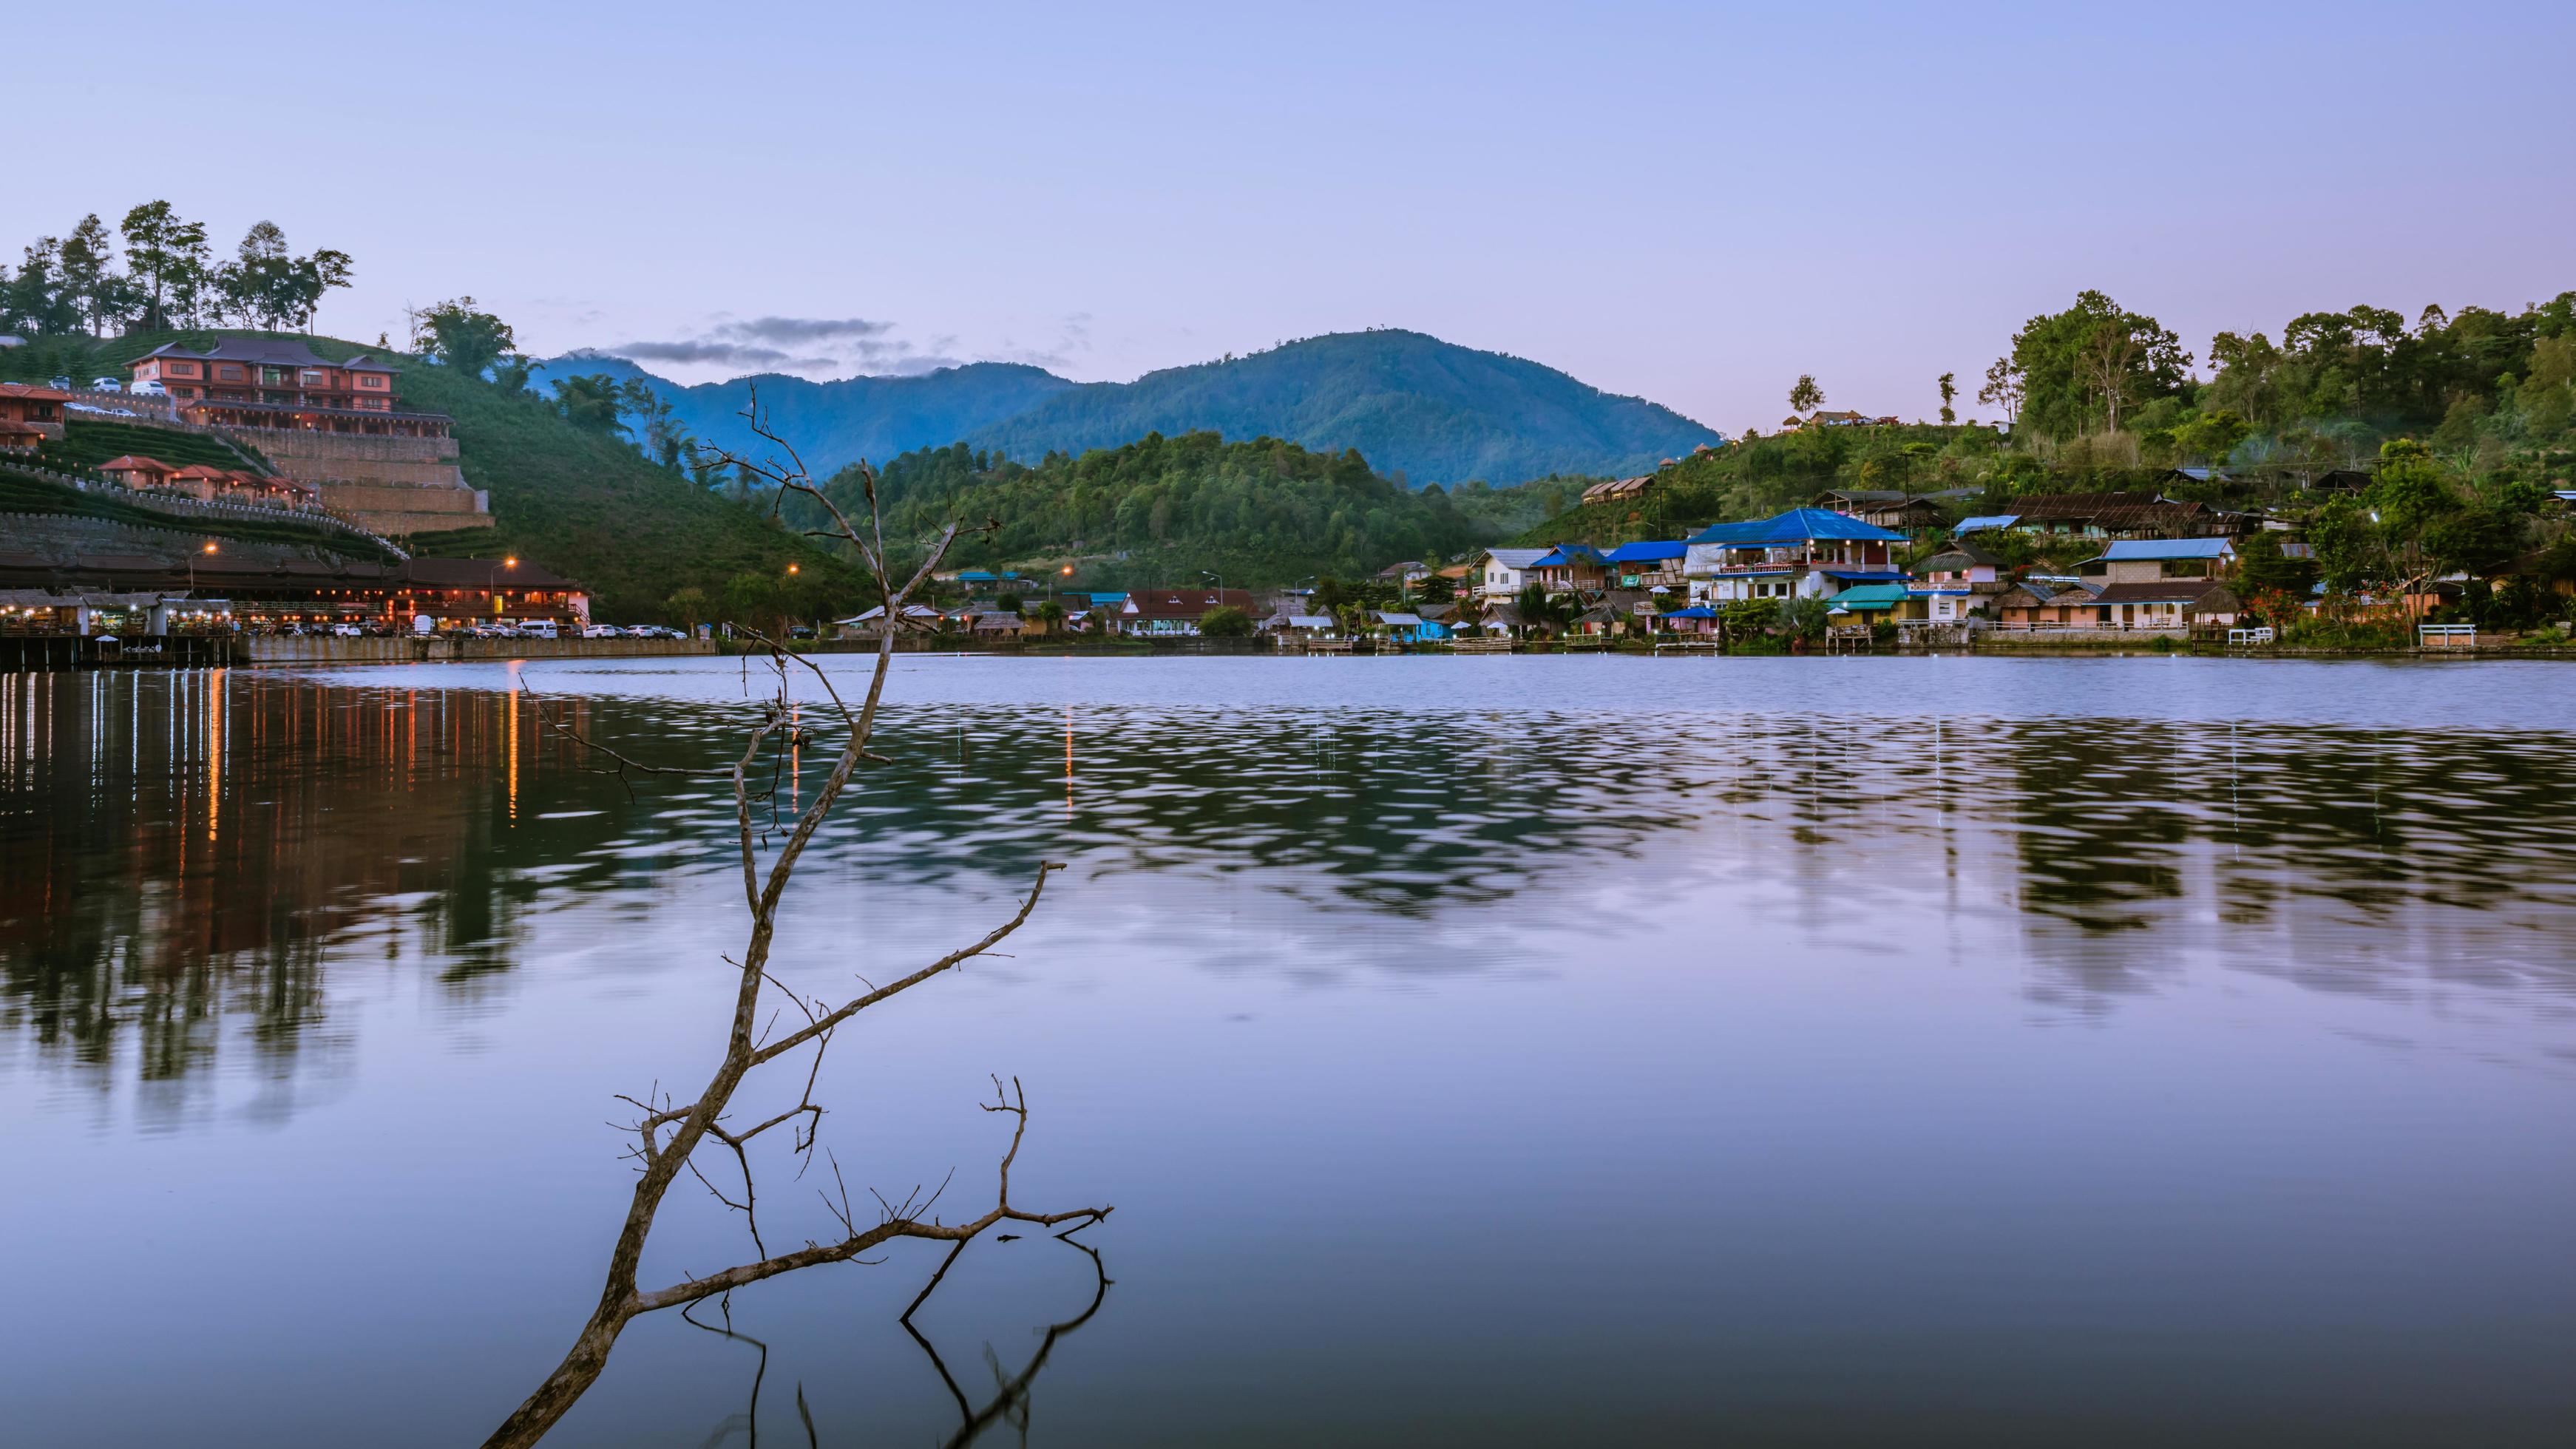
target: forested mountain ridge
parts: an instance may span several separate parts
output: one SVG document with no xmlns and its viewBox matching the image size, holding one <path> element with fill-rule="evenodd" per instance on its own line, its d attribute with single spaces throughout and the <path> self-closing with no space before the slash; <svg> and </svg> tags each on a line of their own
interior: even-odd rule
<svg viewBox="0 0 2576 1449">
<path fill-rule="evenodd" d="M 1081 588 L 1196 582 L 1203 571 L 1221 574 L 1228 585 L 1274 586 L 1321 574 L 1364 575 L 1400 559 L 1443 557 L 1467 551 L 1498 531 L 1478 509 L 1490 495 L 1476 489 L 1456 500 L 1440 487 L 1409 490 L 1378 474 L 1357 451 L 1321 452 L 1273 437 L 1229 442 L 1212 431 L 1169 437 L 1154 433 L 1120 448 L 1071 455 L 1053 452 L 1031 467 L 958 444 L 901 455 L 883 467 L 880 486 L 889 538 L 927 539 L 953 519 L 965 528 L 947 557 L 954 566 L 1053 571 L 1072 562 Z M 828 479 L 824 490 L 845 511 L 865 509 L 855 468 Z M 793 522 L 805 504 L 791 497 L 787 512 Z"/>
<path fill-rule="evenodd" d="M 756 395 L 766 427 L 790 443 L 817 477 L 862 458 L 880 462 L 921 448 L 943 446 L 1026 411 L 1055 394 L 1078 386 L 1034 366 L 980 362 L 918 375 L 857 377 L 821 382 L 784 374 L 763 374 L 686 387 L 655 375 L 631 360 L 599 352 L 575 352 L 545 361 L 529 381 L 531 389 L 545 389 L 549 380 L 603 374 L 623 383 L 639 378 L 671 408 L 671 420 L 700 442 L 755 458 L 777 450 L 754 436 L 742 414 Z"/>
<path fill-rule="evenodd" d="M 1320 336 L 1251 355 L 1159 371 L 1127 383 L 1076 384 L 1029 366 L 981 363 L 908 377 L 859 377 L 823 384 L 778 374 L 682 388 L 612 354 L 580 351 L 550 360 L 532 386 L 598 372 L 622 382 L 639 377 L 671 407 L 673 420 L 701 441 L 743 452 L 757 451 L 740 414 L 756 387 L 766 422 L 819 475 L 863 458 L 881 463 L 904 452 L 956 442 L 1032 464 L 1050 453 L 1120 447 L 1154 431 L 1169 437 L 1210 430 L 1234 439 L 1280 438 L 1320 452 L 1357 448 L 1383 474 L 1415 487 L 1480 480 L 1503 486 L 1554 474 L 1598 476 L 1634 473 L 1718 440 L 1720 435 L 1658 404 L 1600 392 L 1563 373 L 1523 359 L 1465 348 L 1416 332 L 1381 330 Z"/>
<path fill-rule="evenodd" d="M 1480 479 L 1502 486 L 1552 474 L 1614 475 L 1638 472 L 1721 439 L 1716 432 L 1655 403 L 1605 393 L 1538 362 L 1457 346 L 1419 332 L 1386 329 L 1312 337 L 1251 355 L 1150 373 L 1132 383 L 1083 385 L 1054 395 L 1027 412 L 967 436 L 968 442 L 1027 462 L 1053 450 L 1073 453 L 1116 445 L 1149 432 L 1212 430 L 1232 438 L 1276 436 L 1319 450 L 1358 449 L 1378 469 L 1415 487 Z"/>
</svg>

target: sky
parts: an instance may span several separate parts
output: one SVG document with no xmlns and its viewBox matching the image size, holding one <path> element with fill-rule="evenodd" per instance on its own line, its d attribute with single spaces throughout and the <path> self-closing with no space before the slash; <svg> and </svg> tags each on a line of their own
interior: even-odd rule
<svg viewBox="0 0 2576 1449">
<path fill-rule="evenodd" d="M 208 223 L 225 249 L 255 220 L 356 257 L 358 283 L 325 303 L 320 331 L 401 339 L 404 308 L 467 294 L 512 322 L 526 351 L 620 350 L 683 382 L 785 368 L 816 376 L 915 371 L 963 360 L 1027 361 L 1079 380 L 1114 380 L 1327 332 L 1393 325 L 1535 360 L 1730 430 L 1777 424 L 1791 382 L 1811 372 L 1834 407 L 1926 417 L 1945 370 L 1968 394 L 2019 324 L 2093 287 L 2166 323 L 2201 357 L 2216 330 L 2269 331 L 2311 309 L 2521 306 L 2576 287 L 2576 151 L 2563 97 L 2576 5 L 1755 6 L 1626 4 L 866 5 L 265 4 L 220 21 L 202 6 L 128 0 L 112 27 L 73 7 L 11 15 L 11 114 L 60 143 L 49 164 L 14 167 L 0 202 L 0 249 L 156 198 Z"/>
</svg>

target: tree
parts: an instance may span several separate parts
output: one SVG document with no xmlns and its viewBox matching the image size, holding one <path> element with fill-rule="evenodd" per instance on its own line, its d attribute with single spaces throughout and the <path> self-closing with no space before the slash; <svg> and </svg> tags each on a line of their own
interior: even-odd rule
<svg viewBox="0 0 2576 1449">
<path fill-rule="evenodd" d="M 2225 463 L 2251 432 L 2251 426 L 2235 410 L 2222 408 L 2174 428 L 2174 444 L 2184 454 L 2214 466 Z"/>
<path fill-rule="evenodd" d="M 205 225 L 180 218 L 167 200 L 156 200 L 130 209 L 119 226 L 126 245 L 127 266 L 141 311 L 140 322 L 145 329 L 168 327 L 187 315 L 179 300 L 183 291 L 192 299 L 196 290 L 190 271 L 201 264 L 207 246 Z"/>
<path fill-rule="evenodd" d="M 1254 623 L 1243 609 L 1221 604 L 1204 612 L 1199 621 L 1200 636 L 1211 638 L 1249 638 L 1254 632 Z"/>
<path fill-rule="evenodd" d="M 2249 598 L 2262 594 L 2279 593 L 2303 598 L 2316 581 L 2316 564 L 2310 559 L 2288 557 L 2283 553 L 2280 534 L 2264 529 L 2249 536 L 2240 551 L 2237 576 L 2240 596 Z"/>
<path fill-rule="evenodd" d="M 665 602 L 665 611 L 668 616 L 677 620 L 690 632 L 694 633 L 698 624 L 707 618 L 710 611 L 710 601 L 705 591 L 696 585 L 687 585 L 673 592 Z"/>
<path fill-rule="evenodd" d="M 2124 311 L 2104 293 L 2087 289 L 2066 312 L 2031 318 L 2015 336 L 2010 360 L 2021 390 L 2015 422 L 2023 416 L 2049 437 L 2065 438 L 2083 434 L 2099 412 L 2108 431 L 2118 431 L 2119 415 L 2132 404 L 2180 392 L 2192 359 L 2177 337 L 2151 317 Z"/>
<path fill-rule="evenodd" d="M 2022 374 L 2012 358 L 2008 356 L 1996 360 L 1988 369 L 1977 397 L 1981 404 L 2004 409 L 2008 427 L 2016 426 L 2024 394 Z"/>
<path fill-rule="evenodd" d="M 1793 412 L 1801 415 L 1810 414 L 1824 406 L 1825 397 L 1813 376 L 1802 373 L 1788 393 L 1788 403 Z"/>
<path fill-rule="evenodd" d="M 617 379 L 605 373 L 555 379 L 551 384 L 557 396 L 557 409 L 576 429 L 602 435 L 625 433 L 628 429 L 621 416 L 625 396 Z"/>
<path fill-rule="evenodd" d="M 1779 624 L 1793 638 L 1812 642 L 1824 636 L 1828 622 L 1829 606 L 1824 599 L 1816 597 L 1797 597 L 1779 601 Z"/>
<path fill-rule="evenodd" d="M 991 951 L 1030 918 L 1057 863 L 1043 861 L 1017 911 L 978 939 L 886 984 L 836 1003 L 785 986 L 772 959 L 781 903 L 797 865 L 863 761 L 880 758 L 871 749 L 896 633 L 887 628 L 857 707 L 845 704 L 819 666 L 770 644 L 769 663 L 777 687 L 754 722 L 744 751 L 732 766 L 709 770 L 659 768 L 588 740 L 557 714 L 540 722 L 586 751 L 607 756 L 621 773 L 715 776 L 728 780 L 735 803 L 737 848 L 749 924 L 744 948 L 726 959 L 737 981 L 722 1053 L 705 1086 L 688 1102 L 657 1093 L 624 1098 L 633 1108 L 635 1182 L 594 1306 L 559 1364 L 486 1440 L 486 1449 L 524 1449 L 539 1442 L 600 1376 L 625 1326 L 646 1313 L 688 1307 L 806 1267 L 866 1261 L 869 1250 L 905 1237 L 950 1244 L 949 1255 L 903 1316 L 906 1323 L 970 1243 L 997 1225 L 1021 1223 L 1071 1233 L 1109 1216 L 1107 1205 L 1040 1214 L 1013 1205 L 1009 1175 L 1028 1122 L 1027 1100 L 1016 1079 L 985 1109 L 1013 1120 L 990 1208 L 956 1222 L 935 1216 L 917 1190 L 897 1203 L 878 1196 L 880 1212 L 863 1228 L 836 1156 L 826 1153 L 835 1192 L 822 1198 L 832 1225 L 775 1254 L 765 1246 L 760 1204 L 769 1202 L 774 1234 L 779 1208 L 755 1189 L 755 1161 L 766 1164 L 783 1151 L 802 1172 L 813 1167 L 826 1110 L 815 1098 L 824 1058 L 837 1029 L 860 1012 Z M 741 1213 L 754 1257 L 650 1288 L 641 1272 L 660 1209 L 684 1172 L 698 1179 L 726 1209 Z M 938 565 L 958 533 L 952 522 L 931 543 L 926 560 L 899 586 L 875 549 L 884 521 L 871 513 L 864 532 L 834 508 L 832 538 L 867 559 L 892 617 Z M 760 1068 L 782 1059 L 809 1067 L 801 1091 L 783 1111 L 734 1113 L 737 1095 Z M 774 781 L 801 751 L 830 750 L 830 769 L 806 806 L 792 793 L 783 821 Z M 789 670 L 810 669 L 832 706 L 790 702 Z M 801 471 L 767 473 L 777 490 L 829 504 Z M 788 1147 L 767 1133 L 788 1127 Z M 715 1184 L 738 1179 L 739 1197 Z"/>
<path fill-rule="evenodd" d="M 1946 427 L 1956 423 L 1955 401 L 1958 391 L 1954 372 L 1943 372 L 1937 381 L 1941 404 L 1939 411 L 1940 422 Z"/>
<path fill-rule="evenodd" d="M 518 350 L 512 328 L 495 315 L 482 310 L 469 294 L 434 306 L 419 315 L 419 326 L 425 334 L 425 353 L 467 377 L 481 378 L 496 361 Z"/>
<path fill-rule="evenodd" d="M 96 213 L 85 216 L 59 244 L 59 284 L 75 310 L 86 322 L 92 337 L 102 335 L 110 301 L 115 296 L 118 280 L 113 270 L 113 247 L 107 227 Z"/>
</svg>

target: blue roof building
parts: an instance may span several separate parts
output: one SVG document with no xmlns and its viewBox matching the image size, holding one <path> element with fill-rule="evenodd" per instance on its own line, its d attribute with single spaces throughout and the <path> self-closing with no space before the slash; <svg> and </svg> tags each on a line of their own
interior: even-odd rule
<svg viewBox="0 0 2576 1449">
<path fill-rule="evenodd" d="M 1808 507 L 1791 509 L 1767 519 L 1715 525 L 1688 539 L 1685 571 L 1691 579 L 1708 581 L 1701 593 L 1714 602 L 1767 598 L 1826 597 L 1861 583 L 1901 583 L 1905 576 L 1895 561 L 1895 551 L 1907 543 L 1906 535 L 1831 510 Z"/>
</svg>

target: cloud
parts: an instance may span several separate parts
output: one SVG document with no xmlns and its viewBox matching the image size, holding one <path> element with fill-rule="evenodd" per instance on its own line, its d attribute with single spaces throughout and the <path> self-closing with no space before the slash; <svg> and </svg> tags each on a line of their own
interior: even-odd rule
<svg viewBox="0 0 2576 1449">
<path fill-rule="evenodd" d="M 799 372 L 831 370 L 839 366 L 839 359 L 826 356 L 797 356 L 779 348 L 703 338 L 671 341 L 638 341 L 600 350 L 606 354 L 624 357 L 632 361 L 774 369 Z"/>
<path fill-rule="evenodd" d="M 881 337 L 893 329 L 894 322 L 859 318 L 827 319 L 771 316 L 751 319 L 726 321 L 714 327 L 709 335 L 748 343 L 816 345 L 846 339 L 868 339 Z"/>
</svg>

